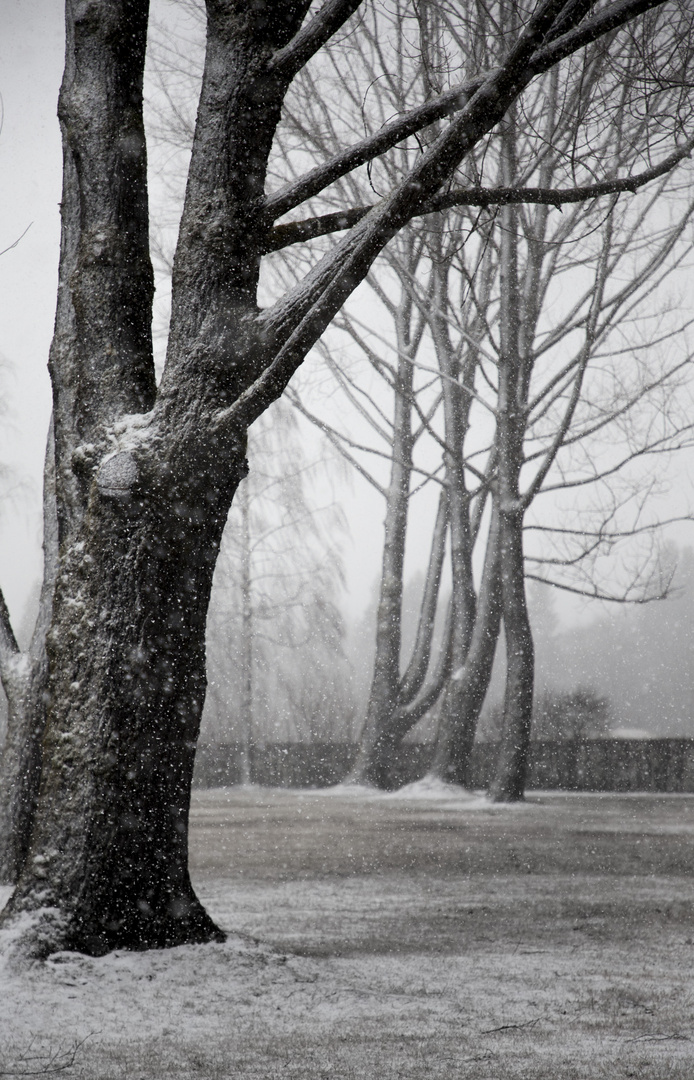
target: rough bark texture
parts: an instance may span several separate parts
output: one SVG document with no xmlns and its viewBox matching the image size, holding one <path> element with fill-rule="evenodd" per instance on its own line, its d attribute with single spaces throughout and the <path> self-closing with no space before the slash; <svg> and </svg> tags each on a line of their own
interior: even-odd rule
<svg viewBox="0 0 694 1080">
<path fill-rule="evenodd" d="M 2 681 L 8 704 L 7 734 L 4 747 L 0 780 L 0 883 L 13 884 L 17 879 L 26 858 L 38 791 L 41 760 L 40 742 L 43 731 L 43 712 L 41 698 L 45 684 L 42 667 L 33 664 L 28 655 L 17 652 L 12 658 L 7 658 L 2 665 Z"/>
<path fill-rule="evenodd" d="M 13 908 L 52 907 L 61 912 L 56 930 L 63 945 L 95 953 L 115 947 L 162 946 L 220 936 L 194 896 L 187 873 L 187 820 L 195 748 L 205 689 L 205 620 L 214 566 L 231 492 L 242 468 L 238 464 L 224 488 L 213 488 L 207 476 L 199 491 L 188 490 L 189 508 L 185 514 L 171 489 L 143 480 L 141 493 L 130 497 L 96 493 L 90 503 L 85 529 L 64 555 L 56 589 L 54 619 L 49 639 L 51 711 L 44 746 L 47 762 L 29 864 L 12 901 Z M 207 504 L 212 513 L 195 522 L 192 507 Z M 43 893 L 36 892 L 37 878 L 45 881 Z"/>
</svg>

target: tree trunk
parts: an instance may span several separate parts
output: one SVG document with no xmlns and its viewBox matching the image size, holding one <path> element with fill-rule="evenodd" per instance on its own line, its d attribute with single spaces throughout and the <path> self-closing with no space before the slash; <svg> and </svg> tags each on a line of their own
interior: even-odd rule
<svg viewBox="0 0 694 1080">
<path fill-rule="evenodd" d="M 502 738 L 493 781 L 490 786 L 490 797 L 497 802 L 519 801 L 524 795 L 532 718 L 534 674 L 534 648 L 526 601 L 524 568 L 522 514 L 502 514 L 501 537 L 501 565 L 504 626 L 507 660 Z"/>
<path fill-rule="evenodd" d="M 148 477 L 140 458 L 140 477 L 129 493 L 113 486 L 114 469 L 101 468 L 101 484 L 94 487 L 84 530 L 63 555 L 55 592 L 53 625 L 48 638 L 50 717 L 45 739 L 46 761 L 33 839 L 26 867 L 8 907 L 9 914 L 49 908 L 36 929 L 35 952 L 43 953 L 65 946 L 97 954 L 116 947 L 144 948 L 223 938 L 194 895 L 187 869 L 188 812 L 196 741 L 205 693 L 205 623 L 214 566 L 231 497 L 244 469 L 242 458 L 231 471 L 225 453 L 225 481 L 214 470 L 212 456 L 190 477 L 183 502 L 179 485 L 172 489 L 162 482 L 158 462 Z"/>
<path fill-rule="evenodd" d="M 45 721 L 45 707 L 42 700 L 45 689 L 46 666 L 28 656 L 19 652 L 3 664 L 2 680 L 8 703 L 7 733 L 2 758 L 2 771 L 0 777 L 0 883 L 14 885 L 25 862 L 38 794 L 41 766 L 41 742 Z"/>
<path fill-rule="evenodd" d="M 449 494 L 450 516 L 453 624 L 451 642 L 451 677 L 447 683 L 442 704 L 440 724 L 448 730 L 453 727 L 452 716 L 458 715 L 461 704 L 461 685 L 477 615 L 477 598 L 475 593 L 472 566 L 473 541 L 470 516 L 471 502 L 466 483 L 465 466 L 465 439 L 468 432 L 471 400 L 468 388 L 473 384 L 477 360 L 476 350 L 466 350 L 468 360 L 462 367 L 453 347 L 444 313 L 449 309 L 448 280 L 449 266 L 444 257 L 440 226 L 435 232 L 435 289 L 431 328 L 442 378 L 442 392 L 444 408 L 445 451 L 444 456 L 446 480 Z"/>
<path fill-rule="evenodd" d="M 347 782 L 372 784 L 381 789 L 389 786 L 393 744 L 390 732 L 393 716 L 397 708 L 400 679 L 400 661 L 403 577 L 413 445 L 411 425 L 413 378 L 413 365 L 410 358 L 411 343 L 410 322 L 412 305 L 405 292 L 397 320 L 397 334 L 399 354 L 397 383 L 395 387 L 391 476 L 387 492 L 381 577 L 377 614 L 374 668 L 365 723 L 356 760 Z"/>
<path fill-rule="evenodd" d="M 467 784 L 469 764 L 478 720 L 488 690 L 500 628 L 501 608 L 501 586 L 498 511 L 493 507 L 474 625 L 469 648 L 463 664 L 455 669 L 447 685 L 433 763 L 431 772 L 442 779 L 462 785 Z"/>
<path fill-rule="evenodd" d="M 222 432 L 216 419 L 268 361 L 269 344 L 253 321 L 259 261 L 257 237 L 265 232 L 258 203 L 287 78 L 268 76 L 267 61 L 299 28 L 308 4 L 288 3 L 271 26 L 262 10 L 237 11 L 209 0 L 206 68 L 175 267 L 173 314 L 165 374 L 156 392 L 151 344 L 152 275 L 149 248 L 142 86 L 148 14 L 147 0 L 113 0 L 106 6 L 67 1 L 66 65 L 59 106 L 64 148 L 60 289 L 50 366 L 54 396 L 56 467 L 61 554 L 47 645 L 49 709 L 40 795 L 29 855 L 3 920 L 23 915 L 25 947 L 40 955 L 66 946 L 97 954 L 115 947 L 144 948 L 221 939 L 221 933 L 196 899 L 187 870 L 188 814 L 195 748 L 205 693 L 205 623 L 214 566 L 232 497 L 246 469 L 246 420 L 227 421 Z"/>
<path fill-rule="evenodd" d="M 240 582 L 241 590 L 241 630 L 240 679 L 241 685 L 240 708 L 240 718 L 241 734 L 239 760 L 240 783 L 248 786 L 251 782 L 251 752 L 253 728 L 253 617 L 251 591 L 251 562 L 248 477 L 240 486 L 241 536 Z"/>
<path fill-rule="evenodd" d="M 527 397 L 533 358 L 521 346 L 522 327 L 520 309 L 521 292 L 518 269 L 519 212 L 517 207 L 504 206 L 501 211 L 500 264 L 500 350 L 498 368 L 499 387 L 497 417 L 497 447 L 498 469 L 495 498 L 498 502 L 503 616 L 507 658 L 503 726 L 500 751 L 489 795 L 495 801 L 515 801 L 523 798 L 532 718 L 534 670 L 534 651 L 525 593 L 525 572 L 523 546 L 523 521 L 525 505 L 520 495 L 520 476 L 523 460 Z M 502 183 L 515 183 L 515 113 L 512 109 L 501 137 L 501 163 Z"/>
<path fill-rule="evenodd" d="M 0 593 L 0 614 L 2 646 L 0 650 L 0 675 L 8 703 L 7 733 L 0 769 L 0 881 L 7 884 L 15 884 L 26 860 L 39 790 L 42 756 L 41 744 L 45 727 L 48 666 L 46 651 L 46 636 L 51 622 L 53 591 L 57 566 L 57 530 L 53 441 L 54 435 L 51 422 L 48 438 L 44 477 L 43 521 L 44 525 L 43 553 L 44 557 L 43 580 L 36 623 L 28 650 L 22 654 L 16 644 L 3 598 Z"/>
</svg>

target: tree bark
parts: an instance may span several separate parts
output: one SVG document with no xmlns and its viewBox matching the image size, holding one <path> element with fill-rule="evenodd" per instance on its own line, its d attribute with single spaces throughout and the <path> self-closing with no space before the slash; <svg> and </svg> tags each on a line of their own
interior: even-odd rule
<svg viewBox="0 0 694 1080">
<path fill-rule="evenodd" d="M 469 647 L 463 664 L 454 669 L 446 689 L 433 763 L 431 772 L 440 779 L 463 785 L 468 784 L 468 769 L 478 720 L 489 686 L 500 627 L 501 611 L 501 591 L 499 521 L 498 511 L 493 507 L 477 604 L 476 615 Z"/>
<path fill-rule="evenodd" d="M 42 761 L 41 744 L 45 727 L 48 667 L 46 651 L 46 637 L 51 621 L 53 591 L 57 566 L 58 545 L 55 494 L 53 427 L 52 422 L 49 430 L 44 477 L 43 523 L 44 527 L 43 551 L 44 555 L 43 579 L 36 622 L 28 650 L 20 654 L 10 626 L 9 615 L 0 593 L 1 619 L 3 628 L 0 652 L 0 676 L 8 703 L 7 735 L 0 766 L 0 881 L 9 885 L 16 882 L 26 859 L 38 796 Z"/>
<path fill-rule="evenodd" d="M 44 670 L 32 662 L 28 654 L 19 652 L 2 663 L 2 681 L 8 704 L 7 734 L 2 759 L 2 771 L 0 777 L 0 883 L 14 885 L 25 862 L 38 793 L 41 759 L 40 745 L 45 713 L 41 699 L 45 687 Z"/>
<path fill-rule="evenodd" d="M 194 756 L 205 690 L 205 622 L 213 570 L 231 495 L 244 468 L 239 460 L 223 486 L 211 466 L 190 477 L 184 505 L 177 497 L 181 489 L 157 483 L 157 472 L 142 474 L 138 492 L 129 496 L 110 489 L 93 492 L 81 537 L 64 553 L 56 585 L 53 625 L 48 639 L 50 719 L 43 748 L 47 761 L 29 860 L 10 905 L 9 912 L 49 907 L 57 912 L 41 930 L 41 948 L 70 947 L 96 954 L 115 947 L 152 947 L 222 937 L 193 894 L 187 870 L 187 825 Z M 196 520 L 195 507 L 209 506 L 205 520 Z"/>
<path fill-rule="evenodd" d="M 498 470 L 495 497 L 498 503 L 502 607 L 507 659 L 502 737 L 495 774 L 490 787 L 490 797 L 495 801 L 517 801 L 523 798 L 531 730 L 534 674 L 534 650 L 526 600 L 523 543 L 523 521 L 525 505 L 519 493 L 526 419 L 526 406 L 532 359 L 528 352 L 521 347 L 520 287 L 518 269 L 518 242 L 519 222 L 517 206 L 504 206 L 501 211 L 500 264 L 500 351 L 498 368 L 497 451 Z M 501 138 L 501 169 L 504 180 L 512 184 L 515 178 L 515 118 L 512 112 Z"/>
<path fill-rule="evenodd" d="M 397 383 L 394 390 L 393 443 L 390 481 L 387 489 L 383 552 L 376 623 L 374 668 L 364 728 L 361 736 L 357 758 L 349 776 L 349 782 L 371 784 L 386 789 L 390 784 L 390 767 L 392 760 L 393 739 L 389 734 L 399 695 L 403 577 L 412 462 L 413 439 L 411 427 L 413 376 L 411 324 L 412 304 L 404 291 L 396 322 L 398 349 Z"/>
</svg>

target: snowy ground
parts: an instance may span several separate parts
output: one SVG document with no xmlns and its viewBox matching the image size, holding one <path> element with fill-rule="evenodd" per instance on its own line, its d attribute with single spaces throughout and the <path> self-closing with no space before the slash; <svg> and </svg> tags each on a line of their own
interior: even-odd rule
<svg viewBox="0 0 694 1080">
<path fill-rule="evenodd" d="M 96 960 L 64 953 L 20 976 L 5 970 L 0 1001 L 0 1075 L 51 1075 L 88 1078 L 313 1078 L 581 1080 L 612 1077 L 689 1080 L 694 1076 L 694 797 L 537 795 L 520 807 L 491 807 L 484 800 L 419 786 L 392 797 L 365 791 L 302 792 L 230 789 L 196 793 L 190 853 L 199 894 L 231 936 L 226 944 L 139 955 L 120 953 Z"/>
</svg>

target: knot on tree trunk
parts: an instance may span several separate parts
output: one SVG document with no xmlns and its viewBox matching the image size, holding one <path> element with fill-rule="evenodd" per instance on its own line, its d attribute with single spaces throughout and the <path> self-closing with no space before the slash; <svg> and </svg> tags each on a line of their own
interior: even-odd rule
<svg viewBox="0 0 694 1080">
<path fill-rule="evenodd" d="M 129 499 L 139 479 L 139 470 L 134 457 L 129 451 L 124 451 L 107 458 L 98 469 L 96 480 L 99 493 L 105 497 L 115 499 Z"/>
</svg>

